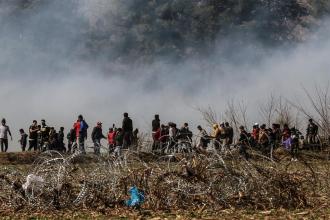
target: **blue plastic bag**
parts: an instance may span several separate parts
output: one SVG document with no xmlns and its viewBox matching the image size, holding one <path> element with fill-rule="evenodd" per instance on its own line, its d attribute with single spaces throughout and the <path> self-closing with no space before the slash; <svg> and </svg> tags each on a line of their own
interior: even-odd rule
<svg viewBox="0 0 330 220">
<path fill-rule="evenodd" d="M 130 199 L 126 201 L 126 205 L 130 207 L 134 207 L 139 206 L 144 202 L 145 198 L 144 193 L 139 191 L 136 186 L 134 186 L 129 189 L 129 193 L 131 198 Z"/>
</svg>

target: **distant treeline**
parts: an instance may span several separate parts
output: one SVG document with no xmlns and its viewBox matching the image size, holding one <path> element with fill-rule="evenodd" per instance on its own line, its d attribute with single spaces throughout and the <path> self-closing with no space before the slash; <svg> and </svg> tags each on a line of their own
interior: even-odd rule
<svg viewBox="0 0 330 220">
<path fill-rule="evenodd" d="M 229 35 L 237 34 L 238 38 L 237 44 L 243 43 L 248 39 L 253 39 L 269 46 L 280 45 L 286 42 L 297 42 L 303 40 L 311 29 L 317 24 L 319 19 L 328 14 L 330 10 L 330 2 L 326 0 L 307 0 L 303 1 L 297 0 L 127 0 L 123 1 L 117 0 L 108 0 L 109 4 L 120 5 L 115 12 L 110 10 L 94 27 L 82 26 L 79 30 L 84 37 L 84 56 L 92 54 L 96 57 L 101 56 L 109 60 L 132 58 L 147 59 L 157 56 L 169 56 L 175 58 L 205 54 L 213 48 L 215 43 L 224 39 Z M 80 2 L 75 0 L 65 1 L 39 0 L 13 0 L 10 4 L 16 6 L 15 11 L 25 10 L 42 9 L 39 5 L 56 4 L 56 8 L 64 7 L 74 9 Z M 9 2 L 0 0 L 0 6 Z"/>
</svg>

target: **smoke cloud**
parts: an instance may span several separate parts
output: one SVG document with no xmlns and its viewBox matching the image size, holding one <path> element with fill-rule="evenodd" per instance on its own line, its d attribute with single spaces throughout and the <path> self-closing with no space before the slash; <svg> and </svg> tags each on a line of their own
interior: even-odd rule
<svg viewBox="0 0 330 220">
<path fill-rule="evenodd" d="M 18 128 L 24 128 L 26 132 L 33 119 L 45 118 L 48 124 L 57 128 L 64 126 L 68 130 L 76 119 L 78 114 L 83 114 L 90 126 L 101 120 L 104 125 L 104 132 L 114 123 L 120 126 L 123 112 L 128 112 L 134 121 L 134 126 L 147 133 L 154 114 L 158 113 L 163 123 L 173 121 L 179 123 L 188 122 L 192 128 L 204 123 L 196 108 L 211 106 L 220 114 L 225 110 L 227 100 L 234 98 L 248 104 L 250 121 L 261 120 L 258 111 L 258 104 L 266 99 L 270 93 L 294 99 L 302 92 L 301 85 L 310 88 L 317 84 L 322 84 L 329 81 L 330 32 L 328 19 L 324 19 L 318 29 L 309 35 L 309 39 L 296 45 L 278 47 L 271 49 L 262 45 L 252 38 L 244 39 L 244 33 L 236 33 L 216 42 L 216 47 L 206 55 L 189 57 L 176 62 L 168 57 L 157 57 L 151 62 L 123 62 L 119 59 L 109 60 L 96 50 L 93 57 L 84 57 L 87 52 L 86 45 L 89 39 L 86 35 L 86 29 L 98 31 L 106 26 L 116 32 L 116 16 L 121 13 L 125 13 L 126 7 L 114 0 L 86 0 L 76 1 L 54 1 L 35 4 L 23 10 L 19 9 L 16 0 L 9 4 L 1 2 L 0 17 L 0 117 L 6 118 L 14 136 L 14 141 L 10 145 L 10 151 L 18 151 Z M 108 53 L 119 53 L 115 50 Z"/>
</svg>

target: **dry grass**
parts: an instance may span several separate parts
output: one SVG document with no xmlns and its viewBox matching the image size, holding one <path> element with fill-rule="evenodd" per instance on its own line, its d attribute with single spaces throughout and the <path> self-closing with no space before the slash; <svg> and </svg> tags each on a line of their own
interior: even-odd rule
<svg viewBox="0 0 330 220">
<path fill-rule="evenodd" d="M 67 165 L 65 161 L 50 163 L 48 159 L 53 159 L 57 156 L 30 155 L 40 159 L 32 165 L 27 164 L 27 154 L 1 155 L 1 158 L 11 158 L 1 162 L 0 175 L 1 186 L 0 205 L 0 216 L 23 218 L 40 216 L 44 217 L 66 219 L 122 217 L 127 218 L 159 218 L 182 219 L 202 218 L 209 219 L 218 218 L 229 219 L 238 218 L 258 219 L 266 217 L 270 219 L 291 218 L 329 218 L 328 199 L 330 192 L 328 176 L 330 164 L 325 153 L 302 152 L 298 162 L 291 162 L 288 154 L 284 151 L 276 151 L 275 156 L 279 162 L 272 162 L 256 153 L 251 160 L 245 161 L 235 152 L 224 154 L 199 154 L 167 156 L 157 156 L 152 154 L 127 152 L 125 159 L 120 162 L 111 158 L 104 157 L 98 158 L 91 155 L 74 157 Z M 25 176 L 31 172 L 42 176 L 46 182 L 43 192 L 32 198 L 29 194 L 22 195 L 21 185 L 25 180 Z M 123 202 L 128 198 L 128 188 L 134 185 L 144 191 L 148 200 L 138 209 L 127 208 Z M 54 177 L 61 180 L 54 185 Z M 58 174 L 61 169 L 65 177 Z M 18 158 L 15 162 L 12 158 Z M 80 201 L 76 202 L 78 197 Z"/>
</svg>

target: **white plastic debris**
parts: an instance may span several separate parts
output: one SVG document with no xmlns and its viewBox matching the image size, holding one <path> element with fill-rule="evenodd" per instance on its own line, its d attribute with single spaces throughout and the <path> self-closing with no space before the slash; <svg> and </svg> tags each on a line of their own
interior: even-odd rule
<svg viewBox="0 0 330 220">
<path fill-rule="evenodd" d="M 22 186 L 23 189 L 26 190 L 31 186 L 37 187 L 37 188 L 41 186 L 44 182 L 44 179 L 41 177 L 33 174 L 29 174 L 26 178 L 26 181 Z"/>
</svg>

